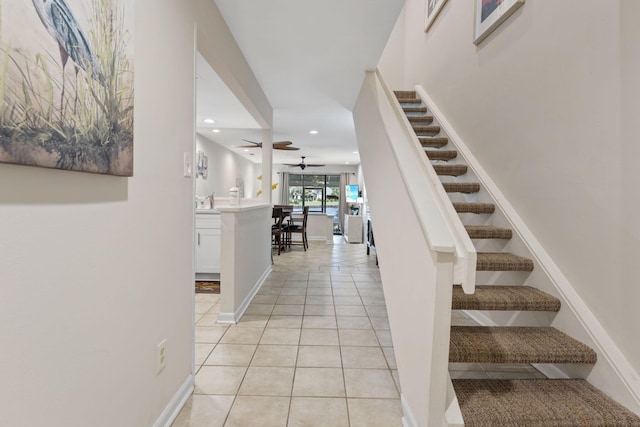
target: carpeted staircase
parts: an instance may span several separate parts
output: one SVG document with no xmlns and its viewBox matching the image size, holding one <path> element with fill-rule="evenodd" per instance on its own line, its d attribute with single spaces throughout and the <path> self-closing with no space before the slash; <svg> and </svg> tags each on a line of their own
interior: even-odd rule
<svg viewBox="0 0 640 427">
<path fill-rule="evenodd" d="M 455 379 L 453 383 L 466 426 L 640 426 L 640 418 L 582 379 Z M 597 354 L 585 344 L 552 327 L 522 326 L 514 327 L 452 326 L 449 359 L 453 363 L 508 364 L 569 364 L 592 365 L 597 361 Z M 457 152 L 433 121 L 425 106 L 413 91 L 397 91 L 396 96 L 436 172 L 441 178 L 444 189 L 450 195 L 455 210 L 460 214 L 484 215 L 487 220 L 483 224 L 490 223 L 490 215 L 495 212 L 495 204 L 467 200 L 482 190 L 479 183 L 464 180 L 469 168 L 457 158 Z M 465 295 L 460 286 L 453 286 L 452 310 L 480 310 L 557 312 L 562 308 L 559 300 L 533 287 L 516 284 L 503 285 L 477 285 L 474 295 Z M 477 271 L 502 272 L 532 272 L 535 262 L 521 255 L 504 252 L 477 252 Z M 512 231 L 507 228 L 488 225 L 464 225 L 471 239 L 512 239 Z"/>
</svg>

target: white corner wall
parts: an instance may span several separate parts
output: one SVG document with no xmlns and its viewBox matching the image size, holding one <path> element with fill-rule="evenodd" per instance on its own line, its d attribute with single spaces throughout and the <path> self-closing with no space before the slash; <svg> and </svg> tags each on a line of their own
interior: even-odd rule
<svg viewBox="0 0 640 427">
<path fill-rule="evenodd" d="M 252 162 L 224 147 L 200 135 L 196 135 L 196 150 L 204 152 L 208 157 L 208 169 L 209 173 L 207 178 L 200 177 L 196 178 L 196 195 L 203 197 L 215 192 L 215 197 L 229 197 L 229 190 L 237 184 L 240 189 L 240 196 L 243 198 L 257 198 L 257 191 L 261 189 L 261 183 L 258 178 L 261 165 Z"/>
<path fill-rule="evenodd" d="M 640 37 L 640 4 L 633 0 L 615 0 L 604 5 L 596 0 L 528 1 L 478 47 L 473 45 L 473 2 L 448 1 L 428 33 L 424 33 L 424 0 L 406 0 L 404 21 L 395 28 L 404 36 L 404 80 L 398 83 L 412 88 L 417 83 L 424 87 L 566 276 L 623 352 L 636 371 L 640 371 L 640 345 L 635 328 L 640 322 L 640 312 L 636 307 L 640 297 L 640 270 L 636 267 L 640 254 L 640 223 L 636 219 L 640 206 L 637 190 L 640 174 L 637 161 L 640 157 L 638 112 L 640 108 L 640 55 L 638 41 Z M 396 53 L 385 51 L 381 65 Z"/>
<path fill-rule="evenodd" d="M 233 41 L 213 2 L 206 0 L 187 2 L 159 2 L 135 0 L 135 106 L 134 177 L 123 178 L 0 164 L 0 363 L 2 424 L 14 426 L 153 426 L 182 385 L 188 384 L 192 369 L 193 311 L 193 181 L 183 177 L 183 153 L 194 153 L 194 21 L 211 39 Z M 242 69 L 237 75 L 250 81 L 239 49 L 233 42 L 213 50 L 229 70 Z M 166 367 L 157 377 L 155 370 L 155 347 L 162 339 L 166 339 Z"/>
</svg>

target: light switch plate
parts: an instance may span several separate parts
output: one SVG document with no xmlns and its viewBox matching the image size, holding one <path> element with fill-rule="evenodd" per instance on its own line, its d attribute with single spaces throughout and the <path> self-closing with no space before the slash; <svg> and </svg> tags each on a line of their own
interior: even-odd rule
<svg viewBox="0 0 640 427">
<path fill-rule="evenodd" d="M 189 152 L 184 152 L 183 161 L 184 159 L 184 178 L 188 178 L 192 177 L 192 170 L 193 168 L 192 157 Z"/>
</svg>

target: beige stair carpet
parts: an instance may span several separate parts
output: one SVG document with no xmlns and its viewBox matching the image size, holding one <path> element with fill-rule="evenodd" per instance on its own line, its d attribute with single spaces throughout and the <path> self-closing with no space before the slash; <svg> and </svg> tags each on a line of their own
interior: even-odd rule
<svg viewBox="0 0 640 427">
<path fill-rule="evenodd" d="M 513 426 L 552 427 L 566 426 L 581 427 L 640 426 L 640 418 L 627 409 L 611 399 L 584 380 L 565 380 L 546 379 L 542 380 L 452 380 L 460 406 L 466 427 L 509 427 Z"/>
<path fill-rule="evenodd" d="M 459 202 L 455 203 L 452 203 L 457 213 L 463 213 L 486 214 L 491 214 L 495 212 L 495 205 L 491 203 L 485 203 L 463 202 Z"/>
<path fill-rule="evenodd" d="M 465 226 L 466 231 L 471 239 L 512 239 L 512 230 L 508 228 L 501 227 L 487 226 Z"/>
<path fill-rule="evenodd" d="M 565 363 L 592 364 L 596 362 L 598 356 L 591 348 L 556 329 L 551 327 L 492 327 L 470 326 L 451 326 L 451 332 L 449 358 L 449 362 L 456 363 Z"/>
<path fill-rule="evenodd" d="M 478 252 L 477 255 L 477 264 L 476 271 L 532 271 L 534 267 L 533 261 L 527 258 L 508 253 L 500 253 Z"/>
<path fill-rule="evenodd" d="M 533 287 L 527 286 L 476 285 L 474 294 L 465 294 L 460 285 L 455 285 L 453 289 L 452 309 L 457 310 L 464 310 L 533 311 L 556 312 L 560 310 L 561 305 L 560 300 Z"/>
</svg>

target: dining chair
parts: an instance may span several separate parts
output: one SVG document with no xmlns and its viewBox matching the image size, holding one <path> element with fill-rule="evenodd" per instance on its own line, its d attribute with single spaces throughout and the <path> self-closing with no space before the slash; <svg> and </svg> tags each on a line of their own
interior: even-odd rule
<svg viewBox="0 0 640 427">
<path fill-rule="evenodd" d="M 286 231 L 288 244 L 290 245 L 301 244 L 306 252 L 307 248 L 308 249 L 307 230 L 308 214 L 309 210 L 309 206 L 305 206 L 303 209 L 303 216 L 300 224 L 300 218 L 293 218 L 291 219 Z M 297 242 L 292 239 L 292 234 L 300 234 L 301 238 Z"/>
<path fill-rule="evenodd" d="M 283 247 L 285 243 L 286 235 L 286 226 L 284 223 L 284 218 L 283 209 L 280 207 L 274 207 L 272 211 L 272 218 L 274 222 L 271 228 L 272 244 L 272 248 L 277 248 L 279 256 Z"/>
</svg>

